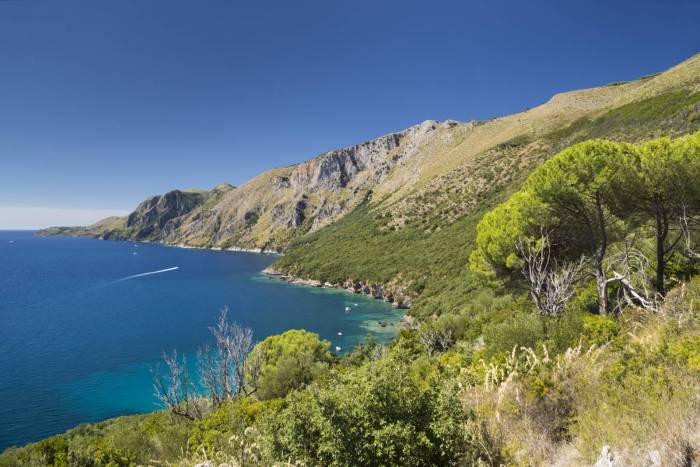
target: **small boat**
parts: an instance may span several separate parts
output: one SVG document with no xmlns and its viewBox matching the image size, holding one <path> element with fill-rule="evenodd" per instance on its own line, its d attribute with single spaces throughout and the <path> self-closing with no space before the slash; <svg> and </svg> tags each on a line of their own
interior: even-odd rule
<svg viewBox="0 0 700 467">
<path fill-rule="evenodd" d="M 345 309 L 345 311 L 351 311 L 351 308 L 348 306 L 346 306 Z"/>
<path fill-rule="evenodd" d="M 14 243 L 14 240 L 9 240 L 8 243 Z"/>
<path fill-rule="evenodd" d="M 337 332 L 338 336 L 342 336 L 342 332 L 338 332 L 338 334 Z"/>
<path fill-rule="evenodd" d="M 135 251 L 131 254 L 136 255 L 137 255 L 137 251 L 136 253 Z"/>
<path fill-rule="evenodd" d="M 335 348 L 336 352 L 338 352 L 342 350 L 340 346 L 336 346 Z"/>
<path fill-rule="evenodd" d="M 356 307 L 359 305 L 356 303 L 354 303 L 354 306 Z"/>
</svg>

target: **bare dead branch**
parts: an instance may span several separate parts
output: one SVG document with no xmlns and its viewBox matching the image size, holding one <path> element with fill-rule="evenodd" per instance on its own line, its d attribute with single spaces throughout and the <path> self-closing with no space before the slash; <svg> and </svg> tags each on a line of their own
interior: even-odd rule
<svg viewBox="0 0 700 467">
<path fill-rule="evenodd" d="M 453 333 L 451 329 L 438 329 L 429 325 L 427 326 L 423 326 L 418 329 L 419 342 L 425 347 L 429 357 L 431 357 L 436 352 L 444 352 L 448 350 L 453 346 L 455 341 Z"/>
<path fill-rule="evenodd" d="M 700 260 L 700 253 L 696 252 L 692 247 L 691 236 L 691 232 L 694 231 L 700 230 L 700 218 L 687 215 L 687 206 L 683 205 L 681 215 L 679 221 L 684 244 L 683 252 L 688 257 L 695 260 Z"/>
<path fill-rule="evenodd" d="M 631 245 L 629 241 L 625 241 L 623 250 L 610 256 L 607 266 L 608 273 L 606 273 L 608 283 L 619 283 L 617 302 L 618 309 L 625 305 L 639 306 L 647 310 L 655 312 L 659 310 L 663 299 L 663 295 L 651 291 L 649 285 L 652 281 L 648 273 L 650 269 L 650 261 L 644 253 Z"/>
<path fill-rule="evenodd" d="M 240 395 L 247 396 L 255 392 L 262 368 L 262 364 L 259 357 L 250 355 L 254 345 L 252 330 L 227 321 L 227 309 L 223 309 L 218 317 L 216 325 L 210 328 L 214 341 L 214 347 L 204 346 L 198 350 L 196 359 L 199 382 L 204 395 L 198 394 L 190 376 L 184 356 L 180 359 L 174 351 L 172 355 L 163 355 L 166 370 L 164 375 L 158 368 L 154 373 L 154 385 L 158 399 L 174 414 L 193 419 L 202 418 L 204 407 L 210 403 L 214 408 Z"/>
<path fill-rule="evenodd" d="M 551 316 L 556 316 L 562 313 L 566 305 L 575 293 L 575 287 L 579 280 L 585 265 L 585 257 L 581 257 L 578 261 L 559 265 L 556 259 L 552 257 L 550 242 L 547 235 L 543 234 L 536 245 L 521 240 L 517 243 L 516 247 L 523 262 L 522 272 L 529 284 L 530 294 L 538 313 Z"/>
<path fill-rule="evenodd" d="M 250 395 L 255 389 L 261 366 L 257 358 L 248 359 L 254 345 L 252 329 L 248 328 L 243 328 L 236 323 L 229 323 L 227 319 L 228 310 L 224 308 L 220 314 L 216 325 L 210 328 L 215 344 L 214 349 L 204 348 L 200 350 L 198 359 L 203 383 L 210 393 L 215 406 L 233 398 L 238 395 Z"/>
<path fill-rule="evenodd" d="M 190 377 L 185 357 L 179 358 L 176 350 L 170 355 L 163 353 L 163 358 L 166 368 L 165 374 L 163 374 L 158 366 L 154 371 L 154 381 L 155 395 L 168 409 L 171 413 L 188 418 L 193 420 L 202 418 L 203 414 L 204 402 L 199 394 L 198 395 Z"/>
</svg>

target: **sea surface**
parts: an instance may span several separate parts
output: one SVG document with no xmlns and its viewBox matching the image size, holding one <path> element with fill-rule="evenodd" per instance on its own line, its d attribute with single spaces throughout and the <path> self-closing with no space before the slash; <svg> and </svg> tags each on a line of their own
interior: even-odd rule
<svg viewBox="0 0 700 467">
<path fill-rule="evenodd" d="M 208 329 L 224 306 L 229 308 L 229 318 L 254 330 L 256 340 L 291 329 L 308 329 L 331 341 L 331 349 L 349 350 L 370 332 L 378 341 L 386 341 L 395 335 L 402 313 L 379 301 L 342 291 L 290 285 L 260 273 L 276 259 L 270 255 L 175 248 L 154 244 L 57 237 L 41 238 L 28 231 L 0 231 L 0 450 L 57 434 L 84 422 L 92 422 L 119 415 L 152 411 L 159 408 L 153 395 L 151 371 L 164 350 L 193 354 L 200 345 L 211 341 Z"/>
</svg>

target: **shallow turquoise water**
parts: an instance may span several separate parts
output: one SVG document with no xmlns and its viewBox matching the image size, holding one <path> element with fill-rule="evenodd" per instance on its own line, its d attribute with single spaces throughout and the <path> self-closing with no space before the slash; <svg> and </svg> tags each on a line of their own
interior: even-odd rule
<svg viewBox="0 0 700 467">
<path fill-rule="evenodd" d="M 274 257 L 260 254 L 170 248 L 161 245 L 59 237 L 41 238 L 30 232 L 0 231 L 0 401 L 0 450 L 58 433 L 82 423 L 157 409 L 150 372 L 164 350 L 191 353 L 210 339 L 208 330 L 221 308 L 228 305 L 230 318 L 253 329 L 257 340 L 296 327 L 316 332 L 345 352 L 371 332 L 381 342 L 393 337 L 401 313 L 382 302 L 336 290 L 294 286 L 263 275 L 259 272 L 274 261 Z M 392 323 L 384 328 L 378 322 Z"/>
</svg>

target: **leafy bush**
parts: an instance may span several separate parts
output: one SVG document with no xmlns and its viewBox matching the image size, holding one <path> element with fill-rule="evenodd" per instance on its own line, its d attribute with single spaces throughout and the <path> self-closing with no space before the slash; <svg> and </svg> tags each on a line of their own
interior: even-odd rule
<svg viewBox="0 0 700 467">
<path fill-rule="evenodd" d="M 545 334 L 545 330 L 542 320 L 534 314 L 522 312 L 517 312 L 512 315 L 507 317 L 504 321 L 487 325 L 484 329 L 484 339 L 487 347 L 487 354 L 492 355 L 511 352 L 513 348 L 528 347 L 532 348 L 536 347 L 538 342 L 544 340 Z"/>
<path fill-rule="evenodd" d="M 276 398 L 285 396 L 290 390 L 302 387 L 317 377 L 327 368 L 333 357 L 329 351 L 330 343 L 325 340 L 321 341 L 317 334 L 302 330 L 289 330 L 280 335 L 270 336 L 256 345 L 249 358 L 253 360 L 260 359 L 262 368 L 260 377 L 257 384 L 257 397 L 264 400 Z"/>
<path fill-rule="evenodd" d="M 226 450 L 229 446 L 229 440 L 232 435 L 241 435 L 247 427 L 254 424 L 258 416 L 270 409 L 272 403 L 256 401 L 250 398 L 241 397 L 233 401 L 226 403 L 203 419 L 196 422 L 191 429 L 187 444 L 191 452 L 204 449 L 206 453 Z"/>
<path fill-rule="evenodd" d="M 687 336 L 669 345 L 669 354 L 681 365 L 691 371 L 700 373 L 700 336 Z"/>
<path fill-rule="evenodd" d="M 465 415 L 453 384 L 415 378 L 408 363 L 398 358 L 390 357 L 367 365 L 353 372 L 341 374 L 332 386 L 318 387 L 291 395 L 284 407 L 267 428 L 272 441 L 272 450 L 277 458 L 292 458 L 310 465 L 444 465 L 478 459 L 479 448 L 473 436 L 461 428 L 470 416 Z"/>
<path fill-rule="evenodd" d="M 577 346 L 585 326 L 584 321 L 586 316 L 579 313 L 571 312 L 565 312 L 562 316 L 549 318 L 547 317 L 542 318 L 544 322 L 545 330 L 545 342 L 549 351 L 556 354 L 564 352 L 569 348 Z"/>
</svg>

